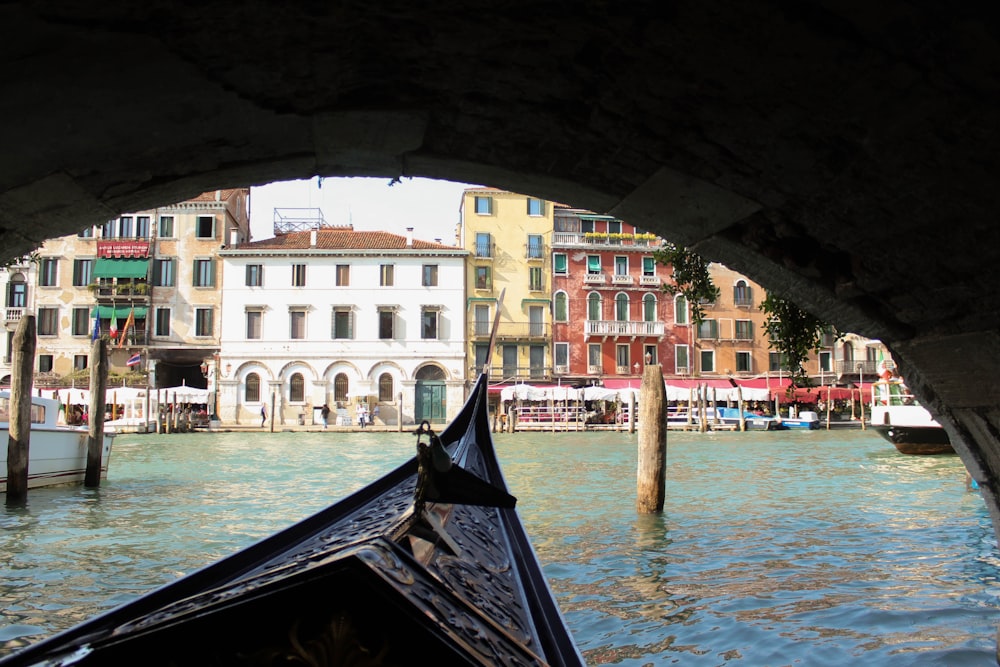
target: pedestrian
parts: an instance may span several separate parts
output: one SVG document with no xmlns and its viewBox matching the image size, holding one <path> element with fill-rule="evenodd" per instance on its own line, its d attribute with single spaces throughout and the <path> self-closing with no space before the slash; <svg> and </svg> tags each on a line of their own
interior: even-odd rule
<svg viewBox="0 0 1000 667">
<path fill-rule="evenodd" d="M 262 404 L 260 413 L 261 415 L 261 427 L 262 429 L 265 425 L 267 416 L 266 405 Z"/>
<path fill-rule="evenodd" d="M 374 425 L 379 416 L 379 406 L 380 405 L 376 404 L 373 409 L 373 413 L 371 423 L 372 424 Z"/>
<path fill-rule="evenodd" d="M 330 413 L 330 409 L 328 405 L 324 403 L 321 410 L 321 415 L 324 427 L 325 430 L 328 425 L 328 421 Z"/>
</svg>

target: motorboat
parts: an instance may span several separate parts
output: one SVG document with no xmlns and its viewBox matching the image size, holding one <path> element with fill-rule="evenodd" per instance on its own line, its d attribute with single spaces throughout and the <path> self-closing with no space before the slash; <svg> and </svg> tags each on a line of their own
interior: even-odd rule
<svg viewBox="0 0 1000 667">
<path fill-rule="evenodd" d="M 89 432 L 87 426 L 72 426 L 58 423 L 61 406 L 59 399 L 31 396 L 31 421 L 28 452 L 28 489 L 32 488 L 84 482 L 87 468 Z M 0 437 L 5 444 L 9 442 L 9 417 L 11 406 L 9 391 L 0 391 Z M 102 447 L 100 477 L 106 480 L 115 430 L 105 427 Z M 8 472 L 6 455 L 0 461 L 0 491 L 6 491 Z"/>
<path fill-rule="evenodd" d="M 901 380 L 880 380 L 872 383 L 870 412 L 871 426 L 884 438 L 893 444 L 900 453 L 911 455 L 935 455 L 956 453 L 946 430 L 912 394 Z"/>
</svg>

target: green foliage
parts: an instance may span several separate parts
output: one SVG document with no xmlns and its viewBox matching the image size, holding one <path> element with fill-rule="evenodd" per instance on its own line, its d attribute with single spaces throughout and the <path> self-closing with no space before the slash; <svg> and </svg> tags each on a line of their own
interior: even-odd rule
<svg viewBox="0 0 1000 667">
<path fill-rule="evenodd" d="M 765 326 L 771 348 L 781 353 L 783 363 L 789 369 L 794 386 L 809 386 L 809 379 L 803 365 L 812 353 L 818 353 L 821 349 L 822 334 L 830 326 L 819 318 L 798 308 L 794 303 L 769 293 L 759 307 L 768 316 Z"/>
<path fill-rule="evenodd" d="M 665 241 L 663 246 L 654 253 L 655 261 L 672 269 L 674 284 L 664 283 L 663 290 L 673 295 L 682 294 L 686 298 L 691 310 L 692 321 L 697 325 L 703 321 L 704 315 L 701 303 L 713 303 L 720 296 L 720 291 L 714 284 L 708 270 L 709 263 L 700 256 L 686 248 Z"/>
<path fill-rule="evenodd" d="M 16 266 L 23 265 L 30 263 L 37 263 L 40 258 L 40 253 L 36 250 L 28 254 L 11 258 L 0 264 L 0 268 L 10 269 Z"/>
</svg>

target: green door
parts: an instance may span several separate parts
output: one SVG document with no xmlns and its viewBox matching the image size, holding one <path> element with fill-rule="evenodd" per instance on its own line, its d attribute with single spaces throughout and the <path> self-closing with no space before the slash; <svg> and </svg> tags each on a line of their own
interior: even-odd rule
<svg viewBox="0 0 1000 667">
<path fill-rule="evenodd" d="M 442 423 L 446 421 L 447 411 L 445 385 L 442 381 L 423 381 L 417 380 L 415 388 L 415 416 L 418 424 L 425 420 L 431 423 Z"/>
</svg>

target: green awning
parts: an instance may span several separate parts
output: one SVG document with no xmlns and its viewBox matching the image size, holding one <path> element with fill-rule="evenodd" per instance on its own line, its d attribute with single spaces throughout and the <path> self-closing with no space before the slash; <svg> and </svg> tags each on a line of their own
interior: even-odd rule
<svg viewBox="0 0 1000 667">
<path fill-rule="evenodd" d="M 91 313 L 91 317 L 97 317 L 110 320 L 113 313 L 116 319 L 123 323 L 132 308 L 127 306 L 117 306 L 119 307 L 101 305 L 92 309 Z M 144 319 L 147 314 L 147 307 L 135 307 L 134 314 L 135 319 Z"/>
<path fill-rule="evenodd" d="M 496 303 L 497 299 L 496 297 L 468 297 L 467 302 L 467 307 L 471 306 L 472 304 L 477 302 Z"/>
<path fill-rule="evenodd" d="M 94 278 L 146 278 L 149 267 L 149 260 L 144 258 L 140 259 L 132 258 L 112 258 L 98 257 L 95 263 L 92 274 Z"/>
<path fill-rule="evenodd" d="M 533 303 L 545 304 L 547 305 L 551 303 L 551 300 L 546 298 L 523 298 L 521 301 L 521 305 Z"/>
</svg>

